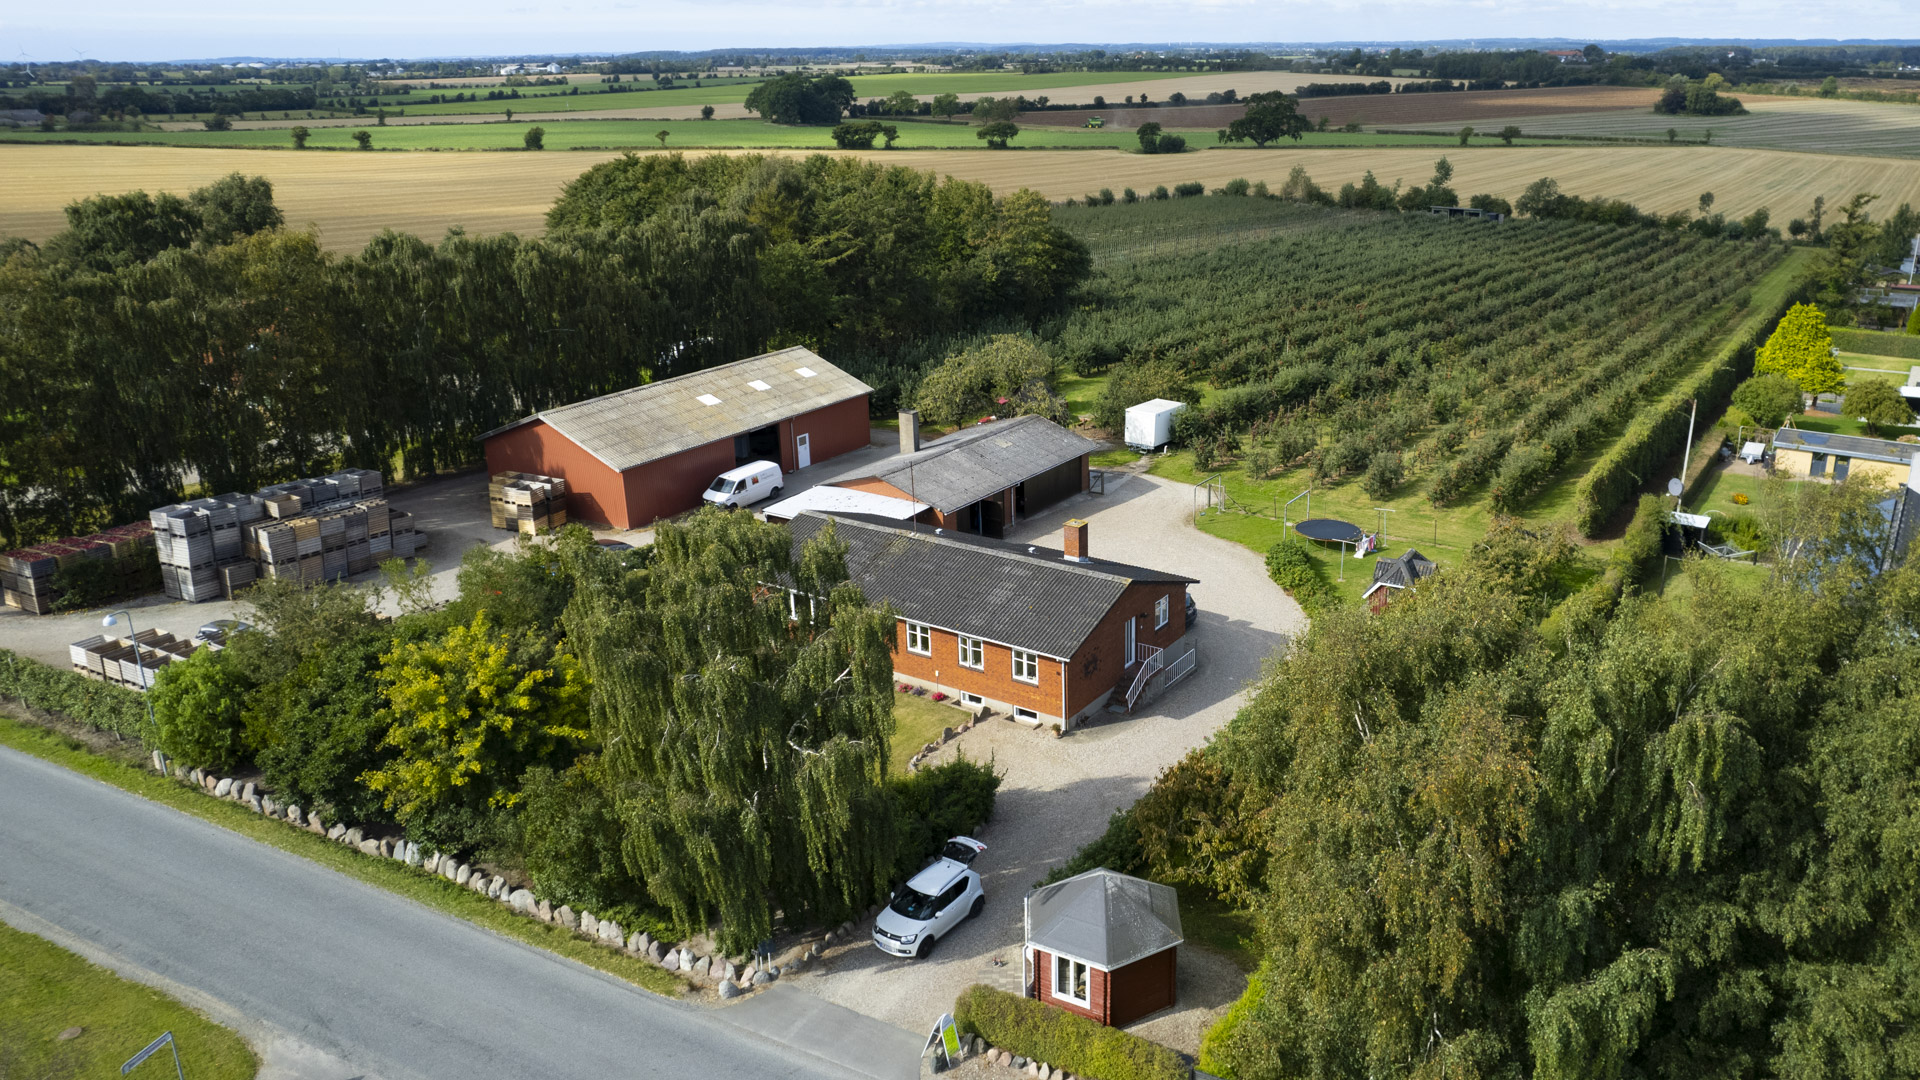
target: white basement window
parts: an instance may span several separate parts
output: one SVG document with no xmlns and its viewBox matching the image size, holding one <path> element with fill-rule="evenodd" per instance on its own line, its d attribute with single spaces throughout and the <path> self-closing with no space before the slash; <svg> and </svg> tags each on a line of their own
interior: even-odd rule
<svg viewBox="0 0 1920 1080">
<path fill-rule="evenodd" d="M 1017 681 L 1038 685 L 1038 654 L 1018 650 L 1012 650 L 1012 677 Z"/>
<path fill-rule="evenodd" d="M 748 385 L 753 389 L 757 391 L 764 392 L 770 389 L 770 385 L 761 380 L 756 379 L 750 381 Z"/>
<path fill-rule="evenodd" d="M 907 641 L 907 648 L 910 653 L 923 656 L 931 656 L 931 643 L 930 628 L 927 624 L 917 623 L 909 621 L 906 625 Z"/>
<path fill-rule="evenodd" d="M 979 670 L 984 670 L 984 642 L 980 639 L 961 636 L 958 643 L 959 663 L 963 667 Z"/>
<path fill-rule="evenodd" d="M 800 375 L 804 378 L 810 378 L 815 377 L 817 373 L 808 367 L 803 366 L 795 369 L 796 373 Z"/>
<path fill-rule="evenodd" d="M 701 394 L 697 398 L 701 403 L 710 407 L 720 405 L 722 400 L 711 394 Z"/>
</svg>

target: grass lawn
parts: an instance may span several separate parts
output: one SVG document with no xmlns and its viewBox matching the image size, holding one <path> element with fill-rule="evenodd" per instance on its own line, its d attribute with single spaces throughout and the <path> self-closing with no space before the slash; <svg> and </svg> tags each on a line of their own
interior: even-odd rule
<svg viewBox="0 0 1920 1080">
<path fill-rule="evenodd" d="M 908 772 L 908 762 L 926 743 L 938 741 L 942 730 L 947 727 L 956 727 L 968 719 L 968 714 L 953 705 L 933 702 L 928 698 L 895 691 L 896 731 L 891 744 L 890 775 L 905 776 Z"/>
<path fill-rule="evenodd" d="M 1850 370 L 1879 375 L 1894 376 L 1896 385 L 1903 384 L 1912 367 L 1916 366 L 1914 361 L 1894 356 L 1849 352 L 1843 350 L 1837 355 L 1842 364 Z"/>
<path fill-rule="evenodd" d="M 0 744 L 197 817 L 500 934 L 555 953 L 663 995 L 677 996 L 686 986 L 679 978 L 644 960 L 594 944 L 562 928 L 511 912 L 508 908 L 438 876 L 431 876 L 392 860 L 371 857 L 307 831 L 264 818 L 238 803 L 212 799 L 173 779 L 158 776 L 148 768 L 92 752 L 81 743 L 40 727 L 0 715 Z"/>
<path fill-rule="evenodd" d="M 1122 447 L 1096 452 L 1090 456 L 1090 466 L 1096 468 L 1112 468 L 1131 464 L 1139 459 L 1142 455 L 1139 451 Z"/>
<path fill-rule="evenodd" d="M 165 1031 L 173 1032 L 183 1072 L 197 1080 L 247 1080 L 257 1074 L 258 1060 L 242 1038 L 153 988 L 131 982 L 31 934 L 0 924 L 0 1076 L 64 1078 L 114 1076 L 121 1064 Z M 170 1053 L 163 1049 L 141 1073 L 154 1076 L 171 1069 Z M 80 1034 L 64 1041 L 61 1032 L 78 1027 Z"/>
<path fill-rule="evenodd" d="M 1191 886 L 1176 886 L 1179 896 L 1181 926 L 1186 941 L 1229 956 L 1245 971 L 1253 971 L 1259 964 L 1254 923 L 1250 914 Z"/>
<path fill-rule="evenodd" d="M 1084 376 L 1073 374 L 1061 374 L 1054 379 L 1054 388 L 1066 401 L 1069 413 L 1077 417 L 1093 413 L 1104 395 L 1109 379 L 1109 375 Z"/>
</svg>

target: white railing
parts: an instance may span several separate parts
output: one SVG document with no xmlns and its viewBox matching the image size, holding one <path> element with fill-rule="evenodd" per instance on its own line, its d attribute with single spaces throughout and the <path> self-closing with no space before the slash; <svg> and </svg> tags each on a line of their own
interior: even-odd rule
<svg viewBox="0 0 1920 1080">
<path fill-rule="evenodd" d="M 1164 666 L 1164 654 L 1162 650 L 1151 646 L 1141 645 L 1137 647 L 1144 655 L 1140 657 L 1139 669 L 1127 693 L 1126 700 L 1126 707 L 1128 714 L 1132 711 L 1147 684 Z"/>
<path fill-rule="evenodd" d="M 1192 673 L 1197 663 L 1197 648 L 1190 647 L 1185 653 L 1166 666 L 1166 677 L 1163 683 L 1163 688 L 1170 688 L 1187 675 Z"/>
</svg>

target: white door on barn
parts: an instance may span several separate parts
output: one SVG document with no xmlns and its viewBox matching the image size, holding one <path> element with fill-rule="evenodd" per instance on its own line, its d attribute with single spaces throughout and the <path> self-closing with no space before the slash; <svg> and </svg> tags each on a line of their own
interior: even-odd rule
<svg viewBox="0 0 1920 1080">
<path fill-rule="evenodd" d="M 797 468 L 804 469 L 811 465 L 810 434 L 802 433 L 796 436 L 796 446 Z"/>
</svg>

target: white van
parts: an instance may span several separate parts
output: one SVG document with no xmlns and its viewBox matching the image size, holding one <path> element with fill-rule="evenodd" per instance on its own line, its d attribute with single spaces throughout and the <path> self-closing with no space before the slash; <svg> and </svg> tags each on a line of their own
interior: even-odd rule
<svg viewBox="0 0 1920 1080">
<path fill-rule="evenodd" d="M 782 474 L 780 465 L 776 462 L 761 460 L 742 465 L 722 474 L 714 480 L 703 494 L 703 499 L 707 502 L 730 508 L 747 506 L 779 494 L 782 489 Z"/>
</svg>

